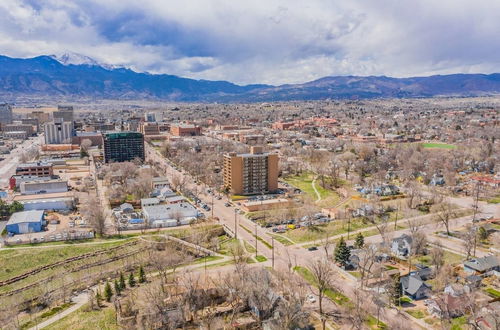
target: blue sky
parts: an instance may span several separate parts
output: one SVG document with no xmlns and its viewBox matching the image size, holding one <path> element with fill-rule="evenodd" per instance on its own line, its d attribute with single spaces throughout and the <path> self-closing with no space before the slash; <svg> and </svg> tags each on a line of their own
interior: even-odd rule
<svg viewBox="0 0 500 330">
<path fill-rule="evenodd" d="M 500 72 L 500 37 L 499 0 L 301 0 L 177 0 L 1 0 L 0 8 L 0 54 L 17 57 L 29 57 L 46 54 L 80 53 L 101 62 L 154 73 L 166 73 L 200 79 L 227 80 L 238 83 L 299 83 L 330 75 L 385 75 L 398 77 L 435 74 L 480 72 L 487 73 Z"/>
</svg>

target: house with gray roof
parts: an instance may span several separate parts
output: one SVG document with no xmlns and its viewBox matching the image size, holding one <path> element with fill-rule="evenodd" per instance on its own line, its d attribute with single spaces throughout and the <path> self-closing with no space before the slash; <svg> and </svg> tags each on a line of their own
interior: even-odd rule
<svg viewBox="0 0 500 330">
<path fill-rule="evenodd" d="M 150 227 L 169 227 L 188 224 L 192 221 L 197 219 L 200 215 L 197 209 L 189 203 L 180 203 L 176 204 L 148 206 L 143 208 L 144 216 Z"/>
<path fill-rule="evenodd" d="M 416 300 L 422 299 L 428 297 L 431 290 L 431 287 L 427 284 L 417 275 L 408 275 L 401 278 L 401 282 L 403 294 L 408 296 L 413 299 Z"/>
<path fill-rule="evenodd" d="M 499 258 L 493 255 L 480 258 L 475 258 L 464 262 L 464 271 L 475 274 L 498 275 L 500 272 L 500 263 Z"/>
<path fill-rule="evenodd" d="M 391 250 L 394 255 L 398 257 L 407 257 L 411 250 L 412 238 L 408 235 L 404 234 L 392 240 Z"/>
</svg>

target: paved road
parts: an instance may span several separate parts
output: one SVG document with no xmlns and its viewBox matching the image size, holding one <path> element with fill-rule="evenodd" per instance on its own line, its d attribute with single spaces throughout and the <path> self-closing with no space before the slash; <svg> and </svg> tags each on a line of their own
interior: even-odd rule
<svg viewBox="0 0 500 330">
<path fill-rule="evenodd" d="M 15 170 L 20 161 L 21 154 L 29 149 L 38 148 L 40 141 L 40 137 L 30 139 L 26 140 L 19 144 L 15 148 L 11 150 L 10 154 L 4 155 L 5 159 L 0 162 L 0 188 L 4 189 L 8 188 L 9 182 L 10 177 L 15 174 Z"/>
<path fill-rule="evenodd" d="M 228 227 L 232 230 L 237 232 L 238 238 L 242 239 L 255 246 L 255 234 L 269 244 L 273 243 L 271 238 L 267 234 L 267 230 L 256 225 L 251 221 L 235 212 L 235 207 L 225 207 L 224 204 L 228 200 L 224 198 L 222 200 L 212 199 L 211 195 L 205 194 L 208 187 L 202 184 L 196 185 L 193 180 L 188 174 L 178 171 L 174 168 L 153 148 L 148 144 L 146 144 L 146 151 L 149 159 L 159 163 L 161 168 L 163 168 L 167 176 L 178 175 L 185 178 L 187 188 L 193 191 L 203 191 L 197 196 L 207 204 L 212 206 L 214 216 L 218 217 L 220 222 Z M 286 272 L 296 265 L 309 266 L 313 261 L 318 260 L 327 256 L 323 248 L 316 251 L 309 251 L 301 247 L 295 246 L 291 246 L 287 247 L 278 242 L 274 246 L 275 268 L 281 271 Z M 335 276 L 337 280 L 337 287 L 342 288 L 343 293 L 352 299 L 355 295 L 355 292 L 359 290 L 357 281 L 343 271 L 339 268 L 334 266 Z M 381 317 L 383 321 L 389 324 L 393 320 L 398 320 L 401 322 L 415 322 L 415 328 L 418 328 L 418 322 L 399 313 L 395 310 L 386 308 Z M 258 253 L 265 256 L 269 259 L 268 263 L 273 259 L 273 251 L 257 240 Z M 374 306 L 373 302 L 368 297 L 370 293 L 366 293 L 365 301 Z M 241 225 L 251 231 L 244 230 Z"/>
</svg>

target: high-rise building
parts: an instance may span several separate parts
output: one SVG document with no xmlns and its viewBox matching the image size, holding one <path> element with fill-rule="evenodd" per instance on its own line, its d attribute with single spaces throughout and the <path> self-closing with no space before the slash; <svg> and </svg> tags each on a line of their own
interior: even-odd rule
<svg viewBox="0 0 500 330">
<path fill-rule="evenodd" d="M 251 147 L 251 152 L 247 154 L 243 154 L 229 153 L 224 156 L 224 167 L 223 171 L 224 181 L 224 187 L 231 193 L 237 195 L 247 195 L 267 193 L 276 191 L 278 187 L 278 154 L 262 153 L 262 147 Z"/>
<path fill-rule="evenodd" d="M 156 122 L 156 114 L 154 112 L 150 112 L 145 114 L 145 120 L 148 122 Z"/>
<path fill-rule="evenodd" d="M 11 105 L 7 104 L 0 104 L 0 123 L 3 124 L 8 124 L 12 123 L 12 117 L 13 119 L 12 113 L 12 109 Z"/>
<path fill-rule="evenodd" d="M 45 144 L 71 144 L 73 135 L 73 123 L 71 122 L 64 121 L 60 119 L 56 119 L 55 121 L 46 123 L 44 124 L 45 138 Z"/>
<path fill-rule="evenodd" d="M 73 123 L 74 119 L 74 111 L 73 106 L 63 106 L 59 105 L 57 111 L 53 112 L 53 116 L 54 120 L 59 119 L 61 119 L 66 122 L 70 122 Z"/>
<path fill-rule="evenodd" d="M 144 143 L 144 135 L 138 132 L 115 132 L 113 133 L 107 133 L 103 135 L 104 155 L 104 159 L 105 163 L 131 161 L 137 158 L 143 161 L 145 160 Z"/>
</svg>

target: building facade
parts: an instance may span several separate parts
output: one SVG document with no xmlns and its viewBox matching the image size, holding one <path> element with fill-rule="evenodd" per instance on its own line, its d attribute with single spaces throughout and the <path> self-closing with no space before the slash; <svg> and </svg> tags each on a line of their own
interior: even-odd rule
<svg viewBox="0 0 500 330">
<path fill-rule="evenodd" d="M 10 124 L 12 121 L 12 109 L 11 105 L 7 104 L 0 104 L 0 124 Z"/>
<path fill-rule="evenodd" d="M 201 127 L 195 125 L 183 124 L 179 124 L 175 125 L 171 125 L 170 129 L 170 133 L 175 136 L 197 136 L 201 135 Z"/>
<path fill-rule="evenodd" d="M 41 162 L 37 162 L 35 163 L 29 163 L 19 164 L 16 169 L 16 175 L 29 176 L 49 177 L 53 176 L 53 164 L 49 163 Z"/>
<path fill-rule="evenodd" d="M 65 122 L 68 122 L 73 123 L 74 119 L 74 111 L 73 106 L 63 106 L 59 105 L 57 111 L 53 112 L 53 120 L 60 119 Z"/>
<path fill-rule="evenodd" d="M 262 147 L 252 147 L 250 153 L 246 154 L 241 154 L 231 153 L 224 155 L 224 168 L 223 172 L 224 178 L 224 187 L 231 193 L 237 195 L 248 195 L 275 192 L 278 188 L 278 154 L 262 153 Z"/>
<path fill-rule="evenodd" d="M 117 132 L 115 133 L 108 133 L 103 135 L 104 156 L 104 160 L 106 163 L 131 161 L 137 158 L 143 161 L 145 160 L 144 143 L 144 135 L 138 132 Z"/>
<path fill-rule="evenodd" d="M 59 120 L 55 120 L 54 122 L 44 123 L 45 139 L 45 144 L 71 144 L 73 135 L 73 126 L 72 122 L 70 122 Z"/>
</svg>

